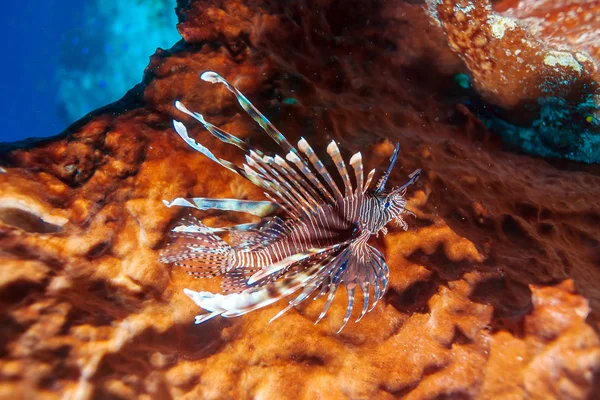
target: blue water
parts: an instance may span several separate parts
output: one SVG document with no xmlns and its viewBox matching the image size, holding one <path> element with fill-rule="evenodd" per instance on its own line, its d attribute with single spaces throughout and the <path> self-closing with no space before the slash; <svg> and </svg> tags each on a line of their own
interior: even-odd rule
<svg viewBox="0 0 600 400">
<path fill-rule="evenodd" d="M 2 61 L 0 65 L 0 91 L 2 95 L 0 107 L 0 142 L 11 142 L 33 137 L 46 137 L 58 134 L 75 121 L 97 108 L 117 100 L 142 79 L 144 69 L 157 47 L 169 48 L 180 39 L 175 27 L 177 21 L 174 11 L 176 0 L 142 0 L 127 2 L 120 0 L 40 0 L 35 2 L 4 0 L 0 17 L 0 33 L 4 39 Z"/>
<path fill-rule="evenodd" d="M 70 121 L 60 117 L 56 108 L 58 84 L 54 76 L 56 70 L 64 34 L 77 26 L 83 11 L 82 1 L 72 0 L 48 0 L 29 2 L 7 0 L 2 4 L 3 11 L 0 15 L 0 37 L 4 37 L 3 50 L 3 60 L 0 64 L 0 92 L 2 96 L 0 100 L 0 141 L 13 141 L 31 137 L 41 137 L 54 135 L 62 131 Z"/>
</svg>

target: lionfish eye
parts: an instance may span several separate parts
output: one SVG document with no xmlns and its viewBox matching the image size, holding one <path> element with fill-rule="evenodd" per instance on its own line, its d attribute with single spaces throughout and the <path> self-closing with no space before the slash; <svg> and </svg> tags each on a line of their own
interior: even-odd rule
<svg viewBox="0 0 600 400">
<path fill-rule="evenodd" d="M 384 206 L 386 207 L 384 208 L 388 208 L 390 205 L 391 204 L 389 200 L 387 201 L 386 202 Z"/>
</svg>

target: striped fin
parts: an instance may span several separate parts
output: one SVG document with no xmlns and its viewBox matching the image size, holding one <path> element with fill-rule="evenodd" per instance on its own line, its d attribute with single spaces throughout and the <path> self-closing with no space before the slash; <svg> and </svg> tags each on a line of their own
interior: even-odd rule
<svg viewBox="0 0 600 400">
<path fill-rule="evenodd" d="M 327 291 L 328 296 L 324 307 L 322 311 L 316 321 L 315 320 L 315 325 L 319 323 L 324 317 L 328 311 L 334 298 L 337 291 L 342 280 L 342 276 L 343 272 L 347 266 L 350 255 L 349 250 L 345 250 L 339 257 L 334 260 L 334 269 L 330 273 L 330 279 Z"/>
<path fill-rule="evenodd" d="M 205 81 L 212 83 L 220 83 L 226 86 L 227 89 L 235 95 L 240 105 L 261 127 L 286 153 L 291 151 L 298 154 L 296 149 L 292 145 L 278 129 L 252 104 L 238 89 L 217 73 L 213 71 L 206 71 L 201 74 L 200 78 Z"/>
<path fill-rule="evenodd" d="M 404 184 L 393 191 L 394 192 L 399 192 L 403 194 L 406 192 L 407 187 L 416 182 L 420 176 L 421 172 L 421 169 L 416 169 L 416 170 L 412 172 L 409 176 L 409 180 Z"/>
<path fill-rule="evenodd" d="M 370 308 L 367 311 L 371 311 L 376 305 L 379 300 L 384 294 L 381 290 L 380 282 L 383 277 L 383 272 L 378 264 L 374 260 L 370 260 L 371 262 L 367 264 L 370 269 L 370 283 L 374 288 L 374 298 Z"/>
<path fill-rule="evenodd" d="M 367 179 L 363 188 L 363 193 L 367 191 L 370 185 L 376 171 L 375 169 L 372 169 L 369 173 L 367 177 Z"/>
<path fill-rule="evenodd" d="M 291 172 L 276 162 L 274 157 L 263 156 L 263 161 L 269 168 L 273 170 L 273 174 L 285 185 L 291 195 L 294 196 L 301 204 L 303 213 L 309 217 L 319 205 L 316 201 L 304 188 L 300 182 L 303 182 L 294 178 L 294 173 L 297 177 L 298 175 L 292 168 Z M 278 160 L 284 160 L 277 156 Z"/>
<path fill-rule="evenodd" d="M 292 199 L 296 205 L 298 213 L 299 212 L 309 213 L 307 209 L 311 207 L 302 195 L 302 194 L 293 188 L 285 177 L 280 174 L 272 164 L 273 158 L 266 156 L 260 157 L 255 153 L 251 152 L 251 157 L 273 178 L 283 187 L 287 196 Z"/>
<path fill-rule="evenodd" d="M 198 233 L 211 233 L 230 232 L 234 232 L 238 231 L 242 232 L 256 229 L 263 223 L 262 219 L 259 223 L 250 223 L 240 224 L 228 227 L 221 227 L 193 226 L 179 225 L 172 229 L 172 232 L 191 233 L 189 234 Z"/>
<path fill-rule="evenodd" d="M 288 224 L 282 219 L 276 217 L 271 219 L 266 223 L 261 225 L 258 229 L 253 229 L 246 231 L 233 231 L 229 241 L 234 248 L 245 252 L 249 252 L 259 247 L 263 247 L 268 244 L 289 232 Z M 249 277 L 258 271 L 259 269 L 252 266 L 246 266 L 230 270 L 224 277 L 221 286 L 225 293 L 237 293 L 250 288 L 247 282 Z"/>
<path fill-rule="evenodd" d="M 269 191 L 276 193 L 283 192 L 280 186 L 268 181 L 264 176 L 257 173 L 251 169 L 249 169 L 247 165 L 240 167 L 226 160 L 216 157 L 212 152 L 189 137 L 187 130 L 181 122 L 177 121 L 173 121 L 174 126 L 176 131 L 188 145 L 206 156 L 213 161 L 233 172 L 247 179 L 257 186 L 261 187 Z M 298 217 L 297 213 L 293 212 L 294 207 L 284 206 L 278 202 L 274 203 L 279 205 L 294 218 Z"/>
<path fill-rule="evenodd" d="M 304 200 L 309 208 L 319 206 L 317 200 L 319 197 L 309 184 L 282 158 L 277 155 L 274 157 L 270 157 L 266 158 L 266 162 L 278 171 L 290 181 L 295 188 L 296 195 Z M 309 193 L 310 190 L 313 193 Z"/>
<path fill-rule="evenodd" d="M 270 305 L 289 294 L 298 289 L 296 285 L 275 297 L 270 295 L 265 288 L 260 288 L 254 291 L 245 291 L 238 293 L 220 294 L 216 294 L 208 292 L 198 292 L 185 288 L 184 293 L 189 297 L 201 308 L 209 313 L 196 316 L 195 323 L 200 324 L 218 315 L 226 318 L 240 316 L 260 308 Z"/>
<path fill-rule="evenodd" d="M 202 114 L 195 112 L 190 111 L 185 105 L 179 101 L 175 101 L 175 106 L 178 110 L 192 117 L 198 121 L 212 134 L 220 140 L 226 143 L 231 144 L 237 147 L 246 152 L 250 151 L 251 147 L 243 141 L 235 136 L 208 122 L 204 118 Z M 258 150 L 254 150 L 258 152 Z"/>
<path fill-rule="evenodd" d="M 347 311 L 345 315 L 341 326 L 337 332 L 338 333 L 340 333 L 346 325 L 350 318 L 352 312 L 355 299 L 355 291 L 356 286 L 354 285 L 346 285 L 348 303 L 347 307 Z"/>
<path fill-rule="evenodd" d="M 329 192 L 322 184 L 303 161 L 293 152 L 289 152 L 286 156 L 286 159 L 291 162 L 298 167 L 305 176 L 314 186 L 324 198 L 332 203 L 335 203 L 335 199 L 333 198 Z"/>
<path fill-rule="evenodd" d="M 347 298 L 348 303 L 345 315 L 338 333 L 343 329 L 349 320 L 355 303 L 355 294 L 357 286 L 363 292 L 363 305 L 361 313 L 356 322 L 363 318 L 366 313 L 372 310 L 387 288 L 387 280 L 389 276 L 389 270 L 380 251 L 366 243 L 368 235 L 357 239 L 337 257 L 329 271 L 329 278 L 327 284 L 323 283 L 321 291 L 316 298 L 328 293 L 325 305 L 315 324 L 319 322 L 327 313 L 338 289 L 342 283 L 346 286 Z M 370 286 L 374 286 L 375 297 L 369 309 L 370 298 L 369 291 Z M 383 290 L 381 290 L 379 280 L 382 281 Z"/>
<path fill-rule="evenodd" d="M 309 187 L 313 186 L 320 194 L 316 199 L 314 193 L 310 193 L 316 204 L 327 202 L 335 203 L 334 199 L 313 174 L 307 162 L 301 157 L 299 152 L 269 120 L 234 86 L 214 71 L 207 71 L 201 74 L 201 79 L 211 83 L 221 83 L 236 96 L 239 104 L 287 154 L 286 158 L 294 163 L 310 181 Z M 282 185 L 266 184 L 264 176 L 250 172 L 245 168 L 239 167 L 226 160 L 215 157 L 209 150 L 190 139 L 184 126 L 178 121 L 174 121 L 175 129 L 188 144 L 222 166 L 248 179 L 258 186 L 271 191 L 277 191 Z M 240 139 L 207 122 L 201 114 L 189 110 L 178 100 L 175 104 L 176 108 L 200 122 L 209 132 L 222 141 L 233 145 L 247 152 L 255 151 L 260 156 L 264 156 L 261 152 L 253 149 Z M 336 198 L 341 199 L 341 193 L 325 169 L 318 160 L 319 172 L 335 192 Z M 310 202 L 310 197 L 305 199 Z M 286 210 L 290 208 L 289 204 Z"/>
<path fill-rule="evenodd" d="M 294 163 L 305 173 L 310 170 L 307 164 L 299 155 L 298 151 L 287 140 L 282 133 L 275 128 L 271 123 L 255 106 L 251 104 L 249 100 L 234 86 L 230 84 L 222 77 L 218 74 L 212 71 L 206 71 L 201 75 L 201 79 L 213 83 L 222 83 L 235 95 L 239 103 L 246 112 L 265 130 L 267 134 L 287 152 L 292 154 L 296 157 Z M 325 191 L 326 195 L 330 194 Z"/>
<path fill-rule="evenodd" d="M 307 156 L 309 160 L 318 172 L 332 189 L 335 196 L 338 201 L 341 201 L 343 197 L 339 189 L 329 173 L 325 167 L 312 148 L 303 137 L 298 143 L 299 149 Z"/>
<path fill-rule="evenodd" d="M 243 176 L 239 167 L 229 161 L 218 158 L 209 150 L 205 147 L 199 144 L 191 138 L 189 136 L 186 127 L 179 121 L 174 120 L 173 124 L 176 131 L 183 140 L 191 147 L 203 154 L 210 159 L 215 162 L 219 164 L 229 170 L 233 172 Z"/>
<path fill-rule="evenodd" d="M 167 247 L 161 254 L 160 260 L 164 263 L 173 263 L 178 266 L 185 268 L 188 273 L 197 277 L 208 278 L 217 276 L 226 272 L 230 269 L 233 259 L 233 250 L 224 240 L 210 232 L 200 221 L 192 217 L 188 217 L 183 224 L 187 229 L 181 230 L 172 230 L 172 237 L 177 240 Z M 189 233 L 190 229 L 194 233 Z"/>
<path fill-rule="evenodd" d="M 327 148 L 327 153 L 331 156 L 344 183 L 345 187 L 345 197 L 348 197 L 352 195 L 352 186 L 348 172 L 343 159 L 340 153 L 340 151 L 335 141 L 333 139 Z"/>
<path fill-rule="evenodd" d="M 382 285 L 382 290 L 381 288 L 382 296 L 386 292 L 389 279 L 389 269 L 385 261 L 383 254 L 377 249 L 372 246 L 368 245 L 368 246 L 371 251 L 373 255 L 372 259 L 379 268 L 383 272 L 383 276 L 381 277 Z"/>
<path fill-rule="evenodd" d="M 226 211 L 230 211 L 248 213 L 260 217 L 264 217 L 272 214 L 276 212 L 278 208 L 277 205 L 269 201 L 257 201 L 230 199 L 191 198 L 187 199 L 183 198 L 175 198 L 172 202 L 162 201 L 168 207 L 178 206 L 194 208 L 200 210 L 205 210 L 214 209 Z"/>
<path fill-rule="evenodd" d="M 272 173 L 272 169 L 264 164 L 261 158 L 251 151 L 249 155 L 246 155 L 246 159 L 247 165 L 261 174 L 261 181 L 271 187 L 273 192 L 287 204 L 288 209 L 292 210 L 292 214 L 296 216 L 302 211 L 302 207 L 298 201 L 298 200 L 293 197 L 284 186 L 288 182 L 281 183 Z"/>
<path fill-rule="evenodd" d="M 263 218 L 259 221 L 255 223 L 247 223 L 224 227 L 208 227 L 192 215 L 188 215 L 181 218 L 181 222 L 171 230 L 172 236 L 176 236 L 180 234 L 183 236 L 192 236 L 197 233 L 202 234 L 228 233 L 232 234 L 236 234 L 248 232 L 260 232 L 260 230 L 276 221 L 282 221 L 278 217 L 272 218 Z"/>
<path fill-rule="evenodd" d="M 201 323 L 217 315 L 228 318 L 240 316 L 252 311 L 265 307 L 295 292 L 306 285 L 327 268 L 328 264 L 324 265 L 320 263 L 314 264 L 312 259 L 321 257 L 324 252 L 338 250 L 342 245 L 339 244 L 322 249 L 321 253 L 314 254 L 313 256 L 302 260 L 302 265 L 307 267 L 293 275 L 265 285 L 249 289 L 239 293 L 232 293 L 224 295 L 205 292 L 197 292 L 184 288 L 184 292 L 200 307 L 208 312 L 208 314 L 200 315 L 196 317 L 196 323 Z"/>
<path fill-rule="evenodd" d="M 311 206 L 319 206 L 319 200 L 320 198 L 316 192 L 308 182 L 307 182 L 297 173 L 295 169 L 290 166 L 285 160 L 278 155 L 276 155 L 273 159 L 275 166 L 281 173 L 287 177 L 290 182 L 297 188 L 306 201 L 310 203 Z"/>
<path fill-rule="evenodd" d="M 287 206 L 277 201 L 273 196 L 266 192 L 265 191 L 264 195 L 273 202 L 277 204 L 283 209 L 284 209 L 287 215 L 294 220 L 298 220 L 299 216 L 295 214 L 295 211 Z"/>
<path fill-rule="evenodd" d="M 364 192 L 363 183 L 363 167 L 362 156 L 360 152 L 356 152 L 351 158 L 349 162 L 353 169 L 354 169 L 357 187 L 355 193 Z"/>
<path fill-rule="evenodd" d="M 216 162 L 233 172 L 239 174 L 258 186 L 275 193 L 282 193 L 281 186 L 276 182 L 270 182 L 262 173 L 262 175 L 244 166 L 241 168 L 230 162 L 216 157 L 206 148 L 200 145 L 190 138 L 184 125 L 178 121 L 174 121 L 174 125 L 176 130 L 185 141 L 192 147 Z M 191 116 L 203 124 L 208 131 L 223 142 L 234 145 L 242 150 L 262 156 L 262 152 L 253 149 L 238 138 L 207 122 L 201 114 L 188 110 L 181 102 L 176 101 L 175 105 L 177 109 Z M 281 207 L 287 212 L 294 216 L 294 213 L 290 211 L 290 206 L 289 201 L 287 207 Z M 274 203 L 279 205 L 279 202 Z"/>
<path fill-rule="evenodd" d="M 254 230 L 240 231 L 242 230 L 235 230 L 230 232 L 229 238 L 229 242 L 231 246 L 243 252 L 251 251 L 257 248 L 262 246 L 261 238 L 259 234 Z"/>
<path fill-rule="evenodd" d="M 326 278 L 322 276 L 328 271 L 325 269 L 307 284 L 304 288 L 302 292 L 297 297 L 290 301 L 287 307 L 283 309 L 270 319 L 269 323 L 280 317 L 292 308 L 298 305 L 308 298 L 322 285 L 325 279 Z M 318 262 L 320 266 L 327 266 L 338 255 L 335 253 L 328 255 Z"/>
<path fill-rule="evenodd" d="M 196 141 L 189 137 L 186 127 L 179 121 L 174 120 L 173 124 L 176 131 L 179 135 L 189 146 L 198 151 L 213 161 L 227 169 L 249 180 L 256 185 L 260 187 L 264 187 L 260 181 L 249 175 L 241 168 L 231 162 L 217 157 L 205 147 L 197 143 Z"/>
<path fill-rule="evenodd" d="M 360 286 L 359 286 L 363 294 L 363 307 L 360 315 L 355 321 L 355 323 L 359 322 L 366 314 L 368 311 L 369 301 L 370 289 L 369 282 L 361 282 Z"/>
<path fill-rule="evenodd" d="M 311 248 L 304 252 L 295 254 L 285 258 L 278 262 L 273 264 L 268 267 L 257 272 L 248 279 L 248 285 L 253 285 L 269 276 L 288 268 L 293 264 L 297 264 L 307 259 L 314 258 L 314 256 L 318 255 L 344 245 L 344 243 L 322 248 Z"/>
<path fill-rule="evenodd" d="M 229 271 L 224 275 L 221 283 L 221 287 L 224 293 L 228 294 L 233 293 L 239 293 L 249 288 L 247 284 L 248 273 L 252 273 L 253 270 L 248 271 L 248 269 L 237 268 Z"/>
<path fill-rule="evenodd" d="M 272 202 L 282 208 L 291 218 L 297 219 L 298 215 L 294 205 L 284 196 L 284 192 L 279 184 L 270 180 L 262 174 L 256 171 L 254 168 L 247 164 L 242 164 L 246 175 L 259 182 L 256 186 L 262 187 L 279 197 L 280 201 L 278 201 L 272 197 L 269 193 L 265 192 L 265 196 Z M 246 160 L 255 167 L 257 167 L 256 163 L 247 154 Z"/>
<path fill-rule="evenodd" d="M 249 277 L 245 270 L 228 271 L 223 286 L 224 290 L 230 293 L 224 295 L 186 290 L 186 294 L 209 313 L 197 316 L 196 323 L 201 323 L 217 315 L 225 317 L 236 317 L 269 305 L 302 288 L 302 292 L 271 319 L 272 321 L 308 298 L 320 287 L 321 291 L 317 298 L 324 294 L 328 295 L 324 307 L 315 324 L 325 317 L 341 284 L 346 285 L 347 299 L 347 309 L 338 333 L 343 329 L 350 319 L 355 303 L 355 294 L 357 287 L 362 291 L 363 305 L 358 321 L 368 312 L 372 310 L 387 288 L 389 270 L 380 251 L 366 243 L 366 237 L 356 240 L 317 249 L 294 255 L 255 273 Z M 372 302 L 369 292 L 370 286 L 374 286 L 374 295 Z"/>
<path fill-rule="evenodd" d="M 391 157 L 390 158 L 390 164 L 384 175 L 380 180 L 378 185 L 376 189 L 375 188 L 375 193 L 379 193 L 383 192 L 388 179 L 397 159 L 398 155 L 400 151 L 400 144 L 398 143 L 397 142 L 393 153 Z"/>
</svg>

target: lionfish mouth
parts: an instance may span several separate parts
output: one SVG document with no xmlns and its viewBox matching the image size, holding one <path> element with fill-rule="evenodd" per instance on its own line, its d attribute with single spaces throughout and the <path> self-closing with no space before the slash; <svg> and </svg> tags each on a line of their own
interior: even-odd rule
<svg viewBox="0 0 600 400">
<path fill-rule="evenodd" d="M 285 156 L 268 156 L 235 136 L 210 123 L 201 114 L 188 110 L 179 100 L 174 104 L 178 110 L 201 123 L 207 131 L 220 140 L 241 149 L 246 155 L 246 163 L 240 166 L 220 158 L 190 137 L 183 123 L 173 120 L 175 130 L 188 145 L 221 166 L 243 177 L 264 190 L 269 202 L 233 199 L 179 198 L 165 203 L 168 207 L 180 206 L 201 210 L 211 209 L 248 213 L 262 218 L 260 222 L 221 228 L 206 227 L 199 219 L 189 217 L 171 231 L 177 240 L 162 253 L 161 261 L 184 267 L 192 276 L 207 278 L 222 276 L 224 295 L 185 289 L 186 295 L 207 312 L 196 317 L 197 324 L 217 316 L 236 317 L 267 306 L 289 295 L 298 294 L 273 320 L 310 297 L 326 297 L 325 306 L 317 321 L 325 316 L 339 287 L 346 285 L 348 304 L 340 332 L 350 319 L 357 289 L 362 293 L 362 310 L 356 322 L 373 309 L 387 289 L 389 270 L 382 253 L 367 242 L 372 233 L 362 227 L 360 220 L 376 213 L 368 207 L 379 207 L 370 200 L 374 196 L 385 195 L 385 185 L 400 149 L 397 144 L 388 168 L 376 188 L 368 189 L 376 170 L 372 169 L 364 180 L 362 156 L 359 151 L 348 160 L 354 172 L 354 186 L 336 142 L 332 141 L 326 148 L 343 183 L 343 193 L 306 140 L 301 138 L 296 149 L 285 137 L 240 91 L 215 72 L 207 71 L 200 76 L 204 81 L 222 84 L 235 95 L 239 104 L 284 151 Z M 420 170 L 415 170 L 407 183 L 395 190 L 402 201 L 406 187 L 418 179 Z M 408 226 L 399 214 L 394 221 L 406 230 Z M 227 234 L 231 241 L 225 242 L 220 234 Z M 402 213 L 415 214 L 405 209 Z"/>
</svg>

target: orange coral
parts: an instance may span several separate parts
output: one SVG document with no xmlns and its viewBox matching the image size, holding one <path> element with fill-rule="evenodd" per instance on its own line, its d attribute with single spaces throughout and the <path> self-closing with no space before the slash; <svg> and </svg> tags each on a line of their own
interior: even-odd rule
<svg viewBox="0 0 600 400">
<path fill-rule="evenodd" d="M 600 365 L 600 345 L 596 331 L 600 308 L 598 253 L 600 214 L 600 180 L 597 169 L 573 163 L 558 165 L 501 150 L 471 114 L 450 102 L 444 86 L 461 67 L 436 30 L 431 30 L 421 6 L 398 0 L 366 5 L 321 1 L 304 8 L 305 2 L 266 3 L 230 1 L 222 2 L 189 2 L 189 8 L 177 10 L 184 21 L 179 27 L 188 43 L 153 56 L 143 84 L 113 109 L 102 111 L 72 127 L 63 138 L 2 154 L 0 206 L 0 319 L 0 398 L 197 398 L 413 398 L 457 397 L 480 398 L 583 398 L 594 395 Z M 190 194 L 198 196 L 262 198 L 259 190 L 189 149 L 171 129 L 175 98 L 207 113 L 207 119 L 269 150 L 270 141 L 240 114 L 229 94 L 202 82 L 196 74 L 214 68 L 238 85 L 291 139 L 308 136 L 318 149 L 334 137 L 344 152 L 361 151 L 377 168 L 389 153 L 389 142 L 401 142 L 400 170 L 389 178 L 396 183 L 418 166 L 426 172 L 407 205 L 419 215 L 407 233 L 395 229 L 373 243 L 386 253 L 391 272 L 390 290 L 377 307 L 358 324 L 349 325 L 340 336 L 335 334 L 347 306 L 343 299 L 334 302 L 328 318 L 316 326 L 312 325 L 323 304 L 313 301 L 268 325 L 278 305 L 232 321 L 216 319 L 198 327 L 192 324 L 197 307 L 182 293 L 183 287 L 219 291 L 217 280 L 191 280 L 180 269 L 169 270 L 157 261 L 170 226 L 180 216 L 176 209 L 163 207 L 162 200 Z M 224 158 L 240 161 L 242 154 L 221 144 L 197 127 L 189 132 Z M 235 216 L 213 215 L 209 217 L 235 222 Z M 441 66 L 422 62 L 427 57 L 443 61 Z M 287 96 L 297 99 L 296 105 L 282 102 Z M 246 23 L 229 27 L 237 18 Z"/>
<path fill-rule="evenodd" d="M 562 30 L 560 34 L 550 34 L 551 27 L 562 26 L 565 24 L 555 25 L 550 22 L 539 23 L 547 29 L 541 29 L 532 23 L 532 19 L 524 20 L 519 19 L 530 15 L 519 11 L 503 15 L 493 11 L 489 0 L 428 0 L 431 15 L 442 26 L 451 48 L 460 55 L 473 75 L 475 87 L 487 100 L 507 109 L 526 104 L 536 104 L 539 97 L 554 96 L 582 100 L 597 90 L 600 79 L 597 62 L 586 50 L 598 51 L 595 47 L 586 46 L 581 43 L 576 46 L 567 46 L 578 39 Z M 585 22 L 587 14 L 594 19 L 598 4 L 586 6 L 575 20 Z M 580 32 L 595 36 L 597 29 L 591 27 Z M 516 10 L 531 9 L 523 1 Z M 563 22 L 568 26 L 575 24 L 571 20 Z M 509 7 L 506 1 L 502 6 Z M 541 6 L 537 11 L 544 12 Z"/>
</svg>

